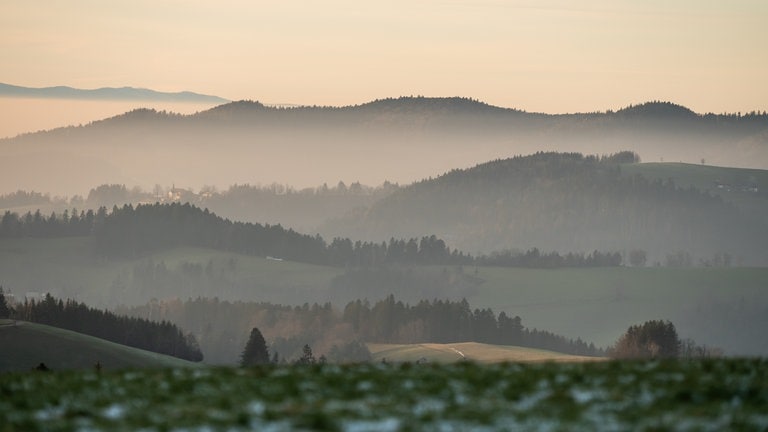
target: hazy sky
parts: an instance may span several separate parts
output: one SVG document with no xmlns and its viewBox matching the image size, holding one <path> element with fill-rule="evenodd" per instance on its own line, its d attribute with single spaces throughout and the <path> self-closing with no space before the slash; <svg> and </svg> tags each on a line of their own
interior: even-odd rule
<svg viewBox="0 0 768 432">
<path fill-rule="evenodd" d="M 674 101 L 700 112 L 768 110 L 768 0 L 597 0 L 575 1 L 539 0 L 399 0 L 380 1 L 342 0 L 286 0 L 272 1 L 232 0 L 1 0 L 0 5 L 0 82 L 36 87 L 63 85 L 85 88 L 124 86 L 146 87 L 162 91 L 190 90 L 235 99 L 253 99 L 265 102 L 329 105 L 356 104 L 377 98 L 409 95 L 473 97 L 497 105 L 534 111 L 563 112 L 603 110 L 654 99 Z"/>
</svg>

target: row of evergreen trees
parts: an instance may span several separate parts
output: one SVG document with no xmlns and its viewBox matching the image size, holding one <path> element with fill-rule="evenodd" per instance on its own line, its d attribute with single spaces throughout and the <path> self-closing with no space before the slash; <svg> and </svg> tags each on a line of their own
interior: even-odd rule
<svg viewBox="0 0 768 432">
<path fill-rule="evenodd" d="M 121 309 L 121 313 L 133 316 L 169 320 L 196 333 L 207 359 L 214 363 L 231 363 L 237 361 L 254 327 L 259 329 L 273 354 L 278 352 L 282 360 L 293 361 L 300 357 L 303 345 L 309 345 L 332 361 L 364 361 L 367 357 L 359 341 L 379 343 L 452 343 L 472 341 L 491 344 L 524 346 L 580 355 L 599 356 L 604 354 L 603 350 L 579 339 L 574 340 L 545 331 L 525 327 L 520 316 L 510 316 L 503 312 L 496 314 L 490 309 L 472 309 L 467 301 L 434 300 L 408 304 L 390 296 L 378 301 L 356 300 L 339 309 L 329 303 L 295 306 L 289 306 L 267 303 L 222 301 L 216 298 L 199 298 L 186 300 L 156 301 L 144 305 Z"/>
<path fill-rule="evenodd" d="M 48 325 L 69 330 L 103 339 L 124 345 L 196 362 L 203 361 L 203 355 L 194 336 L 190 333 L 185 335 L 177 326 L 168 321 L 156 322 L 145 319 L 117 315 L 112 312 L 96 309 L 70 299 L 63 301 L 48 294 L 41 300 L 28 299 L 13 306 L 13 318 Z"/>
<path fill-rule="evenodd" d="M 616 266 L 621 264 L 621 254 L 596 252 L 585 257 L 582 253 L 562 256 L 557 253 L 541 254 L 537 248 L 516 256 L 508 252 L 476 258 L 447 246 L 445 242 L 434 235 L 405 240 L 391 238 L 389 242 L 354 242 L 347 238 L 336 238 L 328 245 L 322 237 L 302 234 L 278 225 L 234 222 L 189 204 L 158 204 L 115 207 L 109 213 L 103 206 L 96 211 L 66 212 L 60 215 L 53 213 L 47 217 L 38 212 L 21 215 L 6 211 L 0 222 L 0 238 L 82 236 L 93 235 L 97 252 L 107 256 L 136 257 L 160 250 L 182 246 L 206 247 L 252 255 L 277 257 L 294 261 L 325 265 L 363 267 L 387 264 L 493 265 L 531 267 L 551 267 Z"/>
<path fill-rule="evenodd" d="M 543 253 L 537 248 L 532 248 L 525 252 L 515 252 L 508 250 L 480 256 L 475 261 L 476 265 L 496 266 L 505 267 L 526 267 L 547 268 L 570 267 L 606 267 L 619 266 L 623 263 L 623 258 L 621 254 L 617 252 L 601 252 L 596 250 L 589 254 L 577 253 L 569 253 L 561 256 L 558 252 Z"/>
<path fill-rule="evenodd" d="M 640 325 L 632 325 L 627 330 L 608 351 L 608 355 L 613 358 L 622 359 L 682 358 L 700 358 L 721 357 L 724 353 L 722 349 L 700 345 L 691 339 L 680 339 L 673 323 L 668 320 L 649 320 Z"/>
<path fill-rule="evenodd" d="M 40 238 L 57 237 L 86 236 L 91 235 L 95 228 L 102 225 L 107 216 L 107 209 L 102 207 L 95 212 L 91 210 L 79 212 L 75 209 L 57 214 L 53 212 L 48 216 L 42 215 L 39 209 L 35 213 L 29 212 L 22 215 L 8 211 L 5 212 L 0 220 L 0 238 L 36 237 Z"/>
<path fill-rule="evenodd" d="M 386 298 L 373 304 L 359 300 L 348 303 L 343 312 L 343 321 L 352 325 L 361 340 L 384 343 L 418 343 L 422 342 L 445 343 L 454 343 L 471 341 L 499 345 L 512 345 L 551 350 L 576 355 L 599 356 L 604 354 L 602 350 L 579 339 L 573 340 L 550 332 L 525 328 L 519 316 L 511 317 L 502 312 L 497 315 L 489 308 L 472 310 L 466 299 L 460 301 L 440 300 L 423 300 L 414 305 L 410 305 L 397 300 L 391 295 Z"/>
</svg>

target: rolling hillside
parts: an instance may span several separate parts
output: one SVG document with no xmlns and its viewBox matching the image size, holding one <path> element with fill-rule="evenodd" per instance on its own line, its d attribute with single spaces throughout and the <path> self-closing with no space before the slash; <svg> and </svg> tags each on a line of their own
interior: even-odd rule
<svg viewBox="0 0 768 432">
<path fill-rule="evenodd" d="M 0 357 L 0 372 L 17 371 L 26 371 L 32 369 L 42 362 L 51 370 L 72 369 L 90 369 L 99 361 L 103 369 L 143 368 L 199 367 L 198 364 L 163 355 L 128 347 L 74 332 L 43 325 L 18 321 L 0 320 L 0 344 L 4 353 Z"/>
<path fill-rule="evenodd" d="M 728 354 L 766 354 L 768 347 L 760 332 L 768 326 L 768 291 L 768 268 L 682 268 L 644 267 L 535 269 L 488 267 L 458 269 L 444 266 L 415 266 L 403 269 L 410 281 L 457 280 L 439 292 L 436 286 L 415 284 L 410 292 L 383 282 L 374 288 L 364 283 L 337 290 L 334 283 L 345 273 L 344 269 L 263 258 L 201 248 L 177 248 L 133 258 L 107 259 L 95 257 L 91 252 L 90 238 L 51 239 L 0 239 L 0 284 L 20 301 L 26 295 L 37 295 L 48 292 L 59 298 L 73 298 L 93 306 L 112 309 L 120 305 L 142 305 L 154 299 L 162 300 L 206 297 L 232 301 L 254 301 L 299 306 L 305 304 L 331 302 L 339 308 L 356 299 L 380 300 L 391 294 L 414 305 L 420 299 L 444 298 L 458 300 L 466 298 L 474 308 L 492 308 L 495 312 L 521 316 L 527 325 L 573 338 L 581 337 L 602 347 L 612 344 L 627 327 L 651 319 L 669 319 L 675 323 L 682 337 L 693 337 L 697 342 L 724 348 Z M 183 328 L 193 329 L 200 326 L 194 323 L 180 322 Z M 469 285 L 458 283 L 466 279 L 474 282 Z"/>
<path fill-rule="evenodd" d="M 720 197 L 725 201 L 733 203 L 738 207 L 748 216 L 765 219 L 768 214 L 768 170 L 760 169 L 750 169 L 678 163 L 641 163 L 622 165 L 622 174 L 629 177 L 638 174 L 652 180 L 664 180 L 671 179 L 680 187 L 685 188 L 692 187 Z"/>
<path fill-rule="evenodd" d="M 511 249 L 524 250 L 536 247 L 543 251 L 575 252 L 612 251 L 627 253 L 636 248 L 648 253 L 648 264 L 665 264 L 669 254 L 690 253 L 692 264 L 711 259 L 718 254 L 729 254 L 734 265 L 768 265 L 768 210 L 765 197 L 756 193 L 739 199 L 740 205 L 751 207 L 748 211 L 721 197 L 687 187 L 694 178 L 691 174 L 684 177 L 681 186 L 655 175 L 649 178 L 623 173 L 626 165 L 579 154 L 553 153 L 538 153 L 530 156 L 492 161 L 466 170 L 453 170 L 434 179 L 425 180 L 402 188 L 365 209 L 328 223 L 319 231 L 328 238 L 341 235 L 378 241 L 430 233 L 446 240 L 450 246 L 475 254 Z M 765 171 L 745 170 L 740 175 L 764 179 Z M 643 165 L 628 165 L 638 173 L 642 173 Z M 684 174 L 692 170 L 678 169 Z"/>
<path fill-rule="evenodd" d="M 477 276 L 483 280 L 475 295 L 467 296 L 467 300 L 475 307 L 482 308 L 488 307 L 524 318 L 526 325 L 555 332 L 571 338 L 582 337 L 602 346 L 613 344 L 629 325 L 638 324 L 651 319 L 669 319 L 675 324 L 681 338 L 692 338 L 700 343 L 724 349 L 728 355 L 768 355 L 768 340 L 761 336 L 768 323 L 768 268 L 627 268 L 569 269 L 525 269 L 480 267 Z"/>
<path fill-rule="evenodd" d="M 373 361 L 408 362 L 426 361 L 432 363 L 450 363 L 465 360 L 482 363 L 515 362 L 576 362 L 599 361 L 603 358 L 578 356 L 537 349 L 513 346 L 502 346 L 468 342 L 466 343 L 438 344 L 425 343 L 421 344 L 367 344 L 373 356 Z"/>
<path fill-rule="evenodd" d="M 616 112 L 562 115 L 536 114 L 492 106 L 465 98 L 436 98 L 408 97 L 382 100 L 356 106 L 272 108 L 257 102 L 241 101 L 222 105 L 197 114 L 184 116 L 149 110 L 137 110 L 80 127 L 69 127 L 0 140 L 0 185 L 13 185 L 13 190 L 0 190 L 2 194 L 20 189 L 44 191 L 60 195 L 83 194 L 96 183 L 119 183 L 151 190 L 156 183 L 198 189 L 207 184 L 225 188 L 233 184 L 283 183 L 303 187 L 342 181 L 378 185 L 386 180 L 403 184 L 456 168 L 467 168 L 486 161 L 545 150 L 572 151 L 606 154 L 631 148 L 646 159 L 697 162 L 702 158 L 720 165 L 768 168 L 768 115 L 700 115 L 668 103 L 649 103 Z"/>
<path fill-rule="evenodd" d="M 20 298 L 29 293 L 43 294 L 49 292 L 58 298 L 73 298 L 96 307 L 113 307 L 119 304 L 143 304 L 153 298 L 162 299 L 177 297 L 217 297 L 228 300 L 263 301 L 286 304 L 321 301 L 326 298 L 330 280 L 342 271 L 335 268 L 290 262 L 193 247 L 176 248 L 132 258 L 103 259 L 92 253 L 92 237 L 70 237 L 49 239 L 0 239 L 0 283 Z"/>
</svg>

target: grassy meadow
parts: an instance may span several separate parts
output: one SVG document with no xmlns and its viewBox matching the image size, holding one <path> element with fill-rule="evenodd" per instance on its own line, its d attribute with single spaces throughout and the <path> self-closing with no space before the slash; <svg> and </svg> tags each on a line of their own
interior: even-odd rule
<svg viewBox="0 0 768 432">
<path fill-rule="evenodd" d="M 601 358 L 571 355 L 545 350 L 524 347 L 495 345 L 472 342 L 440 344 L 433 343 L 411 344 L 386 344 L 368 343 L 367 345 L 372 355 L 372 361 L 397 362 L 423 362 L 452 363 L 460 361 L 470 361 L 478 363 L 523 362 L 568 362 L 601 361 Z"/>
<path fill-rule="evenodd" d="M 664 181 L 672 179 L 678 187 L 687 188 L 691 187 L 717 195 L 726 201 L 732 202 L 748 214 L 753 214 L 757 217 L 768 214 L 768 201 L 766 193 L 768 189 L 768 170 L 723 167 L 682 163 L 641 163 L 622 165 L 622 172 L 626 175 L 640 174 L 649 179 L 656 179 Z M 754 186 L 758 188 L 757 192 L 743 189 Z"/>
<path fill-rule="evenodd" d="M 466 297 L 473 307 L 486 308 L 521 316 L 525 325 L 555 332 L 572 338 L 581 337 L 600 346 L 611 344 L 632 324 L 638 324 L 651 319 L 669 319 L 674 323 L 681 337 L 691 337 L 700 343 L 723 348 L 728 353 L 745 355 L 768 354 L 768 341 L 760 335 L 768 325 L 768 268 L 631 268 L 625 267 L 593 268 L 533 269 L 480 267 L 477 275 L 484 280 L 476 294 Z"/>
<path fill-rule="evenodd" d="M 42 362 L 51 370 L 90 369 L 98 362 L 103 369 L 196 367 L 200 365 L 164 355 L 125 346 L 98 338 L 71 331 L 34 323 L 8 320 L 0 320 L 0 346 L 2 350 L 0 357 L 0 373 L 12 371 L 29 371 Z"/>
<path fill-rule="evenodd" d="M 765 430 L 768 426 L 768 364 L 765 360 L 723 359 L 715 360 L 683 361 L 552 363 L 502 363 L 483 366 L 469 362 L 446 364 L 376 364 L 261 367 L 250 369 L 228 368 L 174 369 L 107 371 L 0 373 L 0 427 L 4 432 L 85 430 L 96 431 L 148 430 L 389 431 L 430 430 L 623 431 L 688 431 Z"/>
<path fill-rule="evenodd" d="M 263 301 L 285 304 L 292 304 L 301 298 L 301 303 L 325 301 L 330 280 L 343 270 L 329 267 L 275 260 L 208 249 L 189 247 L 167 250 L 136 258 L 106 259 L 94 255 L 92 251 L 92 238 L 81 237 L 46 239 L 29 238 L 15 239 L 0 239 L 0 284 L 22 298 L 27 292 L 50 293 L 56 297 L 77 299 L 95 307 L 109 307 L 119 304 L 143 304 L 154 298 L 160 299 L 176 297 L 217 297 L 228 300 Z M 129 288 L 137 270 L 149 264 L 163 264 L 169 271 L 178 271 L 185 264 L 193 264 L 204 267 L 211 263 L 214 275 L 207 281 L 195 274 L 187 275 L 186 279 L 163 285 L 160 289 L 148 292 Z"/>
<path fill-rule="evenodd" d="M 733 187 L 754 185 L 761 189 L 768 187 L 768 170 L 713 166 L 704 164 L 700 165 L 685 163 L 659 163 L 647 162 L 634 164 L 622 164 L 622 171 L 628 175 L 640 174 L 649 179 L 659 179 L 664 180 L 673 179 L 676 185 L 684 188 L 693 187 L 702 191 L 708 191 L 725 194 L 726 190 L 717 188 L 717 184 L 729 185 Z"/>
</svg>

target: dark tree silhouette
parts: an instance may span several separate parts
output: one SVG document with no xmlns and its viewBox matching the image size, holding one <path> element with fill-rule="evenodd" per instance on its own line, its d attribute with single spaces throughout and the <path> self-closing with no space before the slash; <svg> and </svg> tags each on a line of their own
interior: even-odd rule
<svg viewBox="0 0 768 432">
<path fill-rule="evenodd" d="M 248 341 L 241 355 L 240 366 L 245 367 L 257 365 L 261 365 L 270 363 L 270 357 L 264 337 L 258 328 L 254 327 L 251 331 Z"/>
<path fill-rule="evenodd" d="M 41 301 L 27 300 L 17 305 L 14 316 L 19 319 L 66 329 L 125 345 L 196 362 L 202 361 L 203 355 L 193 334 L 185 335 L 177 326 L 167 321 L 157 322 L 143 319 L 121 316 L 108 311 L 96 309 L 70 299 L 63 301 L 48 294 Z"/>
<path fill-rule="evenodd" d="M 303 365 L 315 364 L 317 361 L 314 356 L 311 347 L 307 344 L 305 344 L 302 350 L 302 356 L 295 362 L 298 364 L 305 364 Z"/>
<path fill-rule="evenodd" d="M 6 300 L 2 286 L 0 286 L 0 318 L 9 318 L 11 313 L 11 310 Z"/>
<path fill-rule="evenodd" d="M 613 348 L 610 352 L 611 357 L 616 358 L 675 358 L 679 356 L 681 345 L 675 327 L 670 321 L 652 320 L 639 325 L 630 326 L 626 333 L 620 337 Z"/>
</svg>

